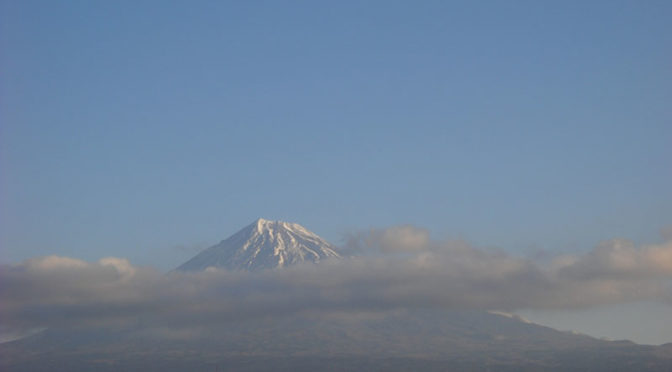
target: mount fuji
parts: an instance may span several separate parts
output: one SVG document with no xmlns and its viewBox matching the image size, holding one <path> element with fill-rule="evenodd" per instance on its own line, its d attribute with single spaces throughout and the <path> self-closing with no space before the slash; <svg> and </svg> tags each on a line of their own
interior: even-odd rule
<svg viewBox="0 0 672 372">
<path fill-rule="evenodd" d="M 337 259 L 341 257 L 334 246 L 299 224 L 279 221 L 271 221 L 260 218 L 251 224 L 245 227 L 225 240 L 203 251 L 177 268 L 176 271 L 201 271 L 211 268 L 222 268 L 230 270 L 240 270 L 255 271 L 264 269 L 279 268 L 294 264 L 306 262 L 317 263 L 326 259 Z"/>
</svg>

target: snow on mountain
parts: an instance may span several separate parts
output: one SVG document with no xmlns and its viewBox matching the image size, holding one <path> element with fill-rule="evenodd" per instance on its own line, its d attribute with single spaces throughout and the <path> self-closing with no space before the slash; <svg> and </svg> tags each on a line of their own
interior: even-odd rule
<svg viewBox="0 0 672 372">
<path fill-rule="evenodd" d="M 311 262 L 316 263 L 328 258 L 341 258 L 332 245 L 317 235 L 298 224 L 279 221 L 271 221 L 260 218 L 254 222 L 218 244 L 206 249 L 177 268 L 178 271 L 201 271 L 211 267 L 233 270 L 246 270 L 251 271 L 286 266 L 303 262 Z"/>
</svg>

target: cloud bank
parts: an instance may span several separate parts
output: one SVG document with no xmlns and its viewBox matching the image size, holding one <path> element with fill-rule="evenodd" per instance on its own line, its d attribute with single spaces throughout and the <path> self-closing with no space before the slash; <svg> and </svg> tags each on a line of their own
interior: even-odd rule
<svg viewBox="0 0 672 372">
<path fill-rule="evenodd" d="M 408 225 L 356 235 L 351 239 L 350 248 L 367 254 L 341 260 L 325 262 L 319 265 L 308 264 L 254 273 L 214 270 L 198 273 L 162 273 L 152 268 L 132 266 L 126 259 L 105 258 L 93 263 L 65 257 L 52 256 L 30 259 L 19 264 L 0 266 L 0 327 L 30 329 L 42 327 L 120 327 L 139 326 L 151 328 L 208 326 L 258 317 L 277 317 L 305 312 L 313 314 L 379 312 L 418 308 L 498 310 L 576 308 L 636 301 L 655 301 L 672 303 L 672 242 L 638 247 L 626 240 L 613 240 L 602 243 L 584 255 L 558 257 L 545 264 L 499 252 L 480 249 L 460 241 L 444 242 L 431 241 L 428 232 Z"/>
</svg>

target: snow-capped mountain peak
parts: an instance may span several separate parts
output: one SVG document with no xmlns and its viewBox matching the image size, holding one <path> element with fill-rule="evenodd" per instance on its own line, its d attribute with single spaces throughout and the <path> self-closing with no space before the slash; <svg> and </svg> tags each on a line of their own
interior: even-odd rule
<svg viewBox="0 0 672 372">
<path fill-rule="evenodd" d="M 281 267 L 303 262 L 311 262 L 316 263 L 329 258 L 341 258 L 332 245 L 317 235 L 298 224 L 279 221 L 273 221 L 260 218 L 227 239 L 203 251 L 179 267 L 178 271 L 200 271 L 212 267 L 233 270 L 247 270 L 251 271 L 270 268 Z"/>
</svg>

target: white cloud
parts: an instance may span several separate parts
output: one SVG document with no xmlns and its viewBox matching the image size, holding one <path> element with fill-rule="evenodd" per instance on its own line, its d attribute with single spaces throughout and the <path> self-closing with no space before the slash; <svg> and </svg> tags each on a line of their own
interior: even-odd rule
<svg viewBox="0 0 672 372">
<path fill-rule="evenodd" d="M 372 230 L 368 239 L 368 244 L 378 246 L 381 250 L 389 252 L 415 252 L 427 249 L 430 242 L 428 231 L 408 225 L 398 226 L 382 230 Z"/>
<path fill-rule="evenodd" d="M 31 259 L 20 264 L 0 267 L 0 318 L 6 327 L 29 329 L 39 327 L 95 325 L 109 327 L 137 325 L 160 329 L 211 325 L 253 317 L 275 317 L 299 312 L 328 313 L 333 312 L 359 314 L 410 308 L 430 308 L 499 310 L 580 308 L 642 300 L 663 302 L 672 300 L 672 247 L 670 243 L 638 247 L 628 241 L 616 240 L 603 243 L 583 256 L 560 256 L 549 265 L 542 265 L 530 260 L 476 248 L 462 242 L 432 242 L 425 230 L 404 226 L 362 234 L 353 241 L 361 249 L 372 249 L 373 254 L 317 265 L 308 264 L 254 273 L 213 270 L 197 273 L 161 273 L 150 268 L 133 267 L 126 259 L 106 258 L 95 263 L 55 256 Z"/>
<path fill-rule="evenodd" d="M 569 275 L 579 275 L 583 277 L 604 277 L 611 276 L 623 278 L 624 276 L 653 277 L 672 277 L 672 240 L 658 245 L 649 245 L 637 247 L 630 241 L 622 239 L 614 239 L 600 244 L 585 256 L 563 257 L 555 262 L 556 266 Z M 562 265 L 559 260 L 564 261 Z"/>
</svg>

